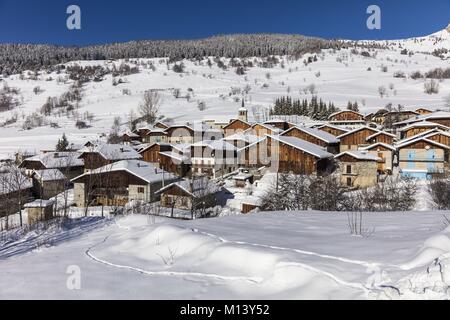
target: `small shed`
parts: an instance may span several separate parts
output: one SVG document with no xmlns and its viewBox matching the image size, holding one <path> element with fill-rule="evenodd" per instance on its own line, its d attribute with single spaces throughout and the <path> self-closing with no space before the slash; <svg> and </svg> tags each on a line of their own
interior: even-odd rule
<svg viewBox="0 0 450 320">
<path fill-rule="evenodd" d="M 28 224 L 33 224 L 40 221 L 47 221 L 53 218 L 53 214 L 54 200 L 43 200 L 39 199 L 27 204 L 23 207 L 26 209 L 28 216 Z"/>
</svg>

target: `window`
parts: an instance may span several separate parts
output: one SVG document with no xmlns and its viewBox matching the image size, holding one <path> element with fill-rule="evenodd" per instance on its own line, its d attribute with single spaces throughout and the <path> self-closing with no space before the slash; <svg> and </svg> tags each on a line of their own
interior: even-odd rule
<svg viewBox="0 0 450 320">
<path fill-rule="evenodd" d="M 138 193 L 141 194 L 145 193 L 145 188 L 143 187 L 138 187 Z"/>
<path fill-rule="evenodd" d="M 347 165 L 346 168 L 346 172 L 347 174 L 351 174 L 352 172 L 352 170 L 351 165 Z"/>
<path fill-rule="evenodd" d="M 351 178 L 347 178 L 347 186 L 350 187 L 352 186 L 352 179 Z"/>
</svg>

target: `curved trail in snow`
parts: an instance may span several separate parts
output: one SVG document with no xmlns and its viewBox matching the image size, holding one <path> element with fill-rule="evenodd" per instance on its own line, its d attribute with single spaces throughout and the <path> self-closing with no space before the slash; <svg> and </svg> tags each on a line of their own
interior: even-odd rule
<svg viewBox="0 0 450 320">
<path fill-rule="evenodd" d="M 224 276 L 215 274 L 203 273 L 189 272 L 167 271 L 150 271 L 135 267 L 132 266 L 116 264 L 99 258 L 92 254 L 92 249 L 106 242 L 110 236 L 106 236 L 101 242 L 94 245 L 86 250 L 85 253 L 88 257 L 94 261 L 108 266 L 127 270 L 132 271 L 146 275 L 153 276 L 174 276 L 181 277 L 190 276 L 206 278 L 210 278 L 218 280 L 231 281 L 245 281 L 255 283 L 259 283 L 263 281 L 263 279 L 259 277 L 251 277 L 229 276 Z"/>
<path fill-rule="evenodd" d="M 350 259 L 342 257 L 329 255 L 325 254 L 321 254 L 316 252 L 284 247 L 268 245 L 241 241 L 237 241 L 227 240 L 219 236 L 209 233 L 201 231 L 197 229 L 191 229 L 194 233 L 203 234 L 203 235 L 215 238 L 224 243 L 229 243 L 234 244 L 251 246 L 264 248 L 282 251 L 288 251 L 306 255 L 315 256 L 326 259 L 339 261 L 341 262 L 363 266 L 367 268 L 371 267 L 380 266 L 385 266 L 394 268 L 403 269 L 401 266 L 395 265 L 378 263 L 374 262 L 370 262 L 359 260 Z"/>
</svg>

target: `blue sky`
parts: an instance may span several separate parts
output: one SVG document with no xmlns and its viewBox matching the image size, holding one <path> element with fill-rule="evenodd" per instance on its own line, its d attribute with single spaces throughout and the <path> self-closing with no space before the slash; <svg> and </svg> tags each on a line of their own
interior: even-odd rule
<svg viewBox="0 0 450 320">
<path fill-rule="evenodd" d="M 199 38 L 219 34 L 248 33 L 291 33 L 330 38 L 365 39 L 394 39 L 429 34 L 445 27 L 450 23 L 450 0 L 321 0 L 240 0 L 191 0 L 166 0 L 152 1 L 136 0 L 118 1 L 96 0 L 0 0 L 0 43 L 47 43 L 69 45 L 85 45 L 145 39 L 180 39 Z M 70 31 L 66 28 L 66 8 L 73 3 L 79 5 L 82 13 L 82 30 Z M 366 26 L 367 15 L 366 10 L 370 4 L 380 5 L 382 12 L 382 30 L 368 30 Z"/>
</svg>

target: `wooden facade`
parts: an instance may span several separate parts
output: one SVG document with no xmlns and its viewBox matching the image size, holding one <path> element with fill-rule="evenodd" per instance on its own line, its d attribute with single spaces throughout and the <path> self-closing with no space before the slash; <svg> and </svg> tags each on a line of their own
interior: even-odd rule
<svg viewBox="0 0 450 320">
<path fill-rule="evenodd" d="M 365 121 L 364 115 L 361 114 L 357 112 L 349 110 L 345 110 L 334 114 L 330 116 L 328 120 L 331 121 L 337 121 L 341 122 L 350 121 Z"/>
<path fill-rule="evenodd" d="M 233 120 L 227 125 L 223 127 L 223 130 L 225 137 L 238 133 L 241 133 L 251 128 L 251 125 L 246 122 L 239 119 L 234 119 L 236 120 Z"/>
<path fill-rule="evenodd" d="M 368 127 L 362 127 L 362 128 L 354 130 L 350 132 L 338 137 L 340 140 L 340 150 L 341 152 L 349 150 L 358 150 L 359 147 L 363 146 L 367 146 L 371 143 L 367 142 L 368 137 L 378 132 L 379 131 Z"/>
<path fill-rule="evenodd" d="M 368 144 L 383 143 L 391 145 L 393 144 L 395 140 L 395 136 L 386 132 L 380 132 L 367 139 Z"/>
<path fill-rule="evenodd" d="M 166 129 L 165 132 L 167 135 L 167 142 L 171 144 L 193 143 L 194 143 L 194 131 L 191 127 L 187 126 L 173 126 Z"/>
<path fill-rule="evenodd" d="M 100 154 L 96 152 L 85 152 L 80 156 L 84 161 L 84 165 L 85 171 L 92 170 L 111 164 L 113 161 L 106 159 Z"/>
<path fill-rule="evenodd" d="M 317 137 L 306 131 L 304 131 L 297 127 L 293 127 L 287 131 L 282 134 L 282 136 L 289 136 L 297 138 L 314 144 L 323 147 L 327 149 L 327 151 L 334 154 L 339 152 L 339 143 L 329 143 Z"/>
<path fill-rule="evenodd" d="M 246 131 L 247 134 L 250 134 L 259 137 L 263 137 L 267 135 L 279 134 L 276 131 L 277 128 L 276 128 L 262 124 L 256 124 Z"/>
<path fill-rule="evenodd" d="M 337 137 L 344 134 L 348 132 L 348 130 L 343 129 L 333 126 L 328 125 L 324 125 L 317 128 L 317 129 L 328 133 Z"/>
<path fill-rule="evenodd" d="M 143 161 L 155 164 L 159 164 L 160 160 L 160 152 L 167 152 L 172 151 L 172 146 L 168 144 L 155 143 L 145 148 L 138 153 L 142 156 Z"/>
<path fill-rule="evenodd" d="M 424 108 L 419 108 L 415 110 L 415 112 L 421 115 L 431 114 L 432 112 L 431 110 Z"/>
<path fill-rule="evenodd" d="M 166 171 L 174 174 L 180 177 L 189 177 L 191 172 L 191 163 L 187 161 L 179 160 L 184 156 L 180 155 L 178 156 L 180 157 L 174 157 L 170 156 L 170 153 L 161 153 L 160 156 L 160 168 Z"/>
</svg>

